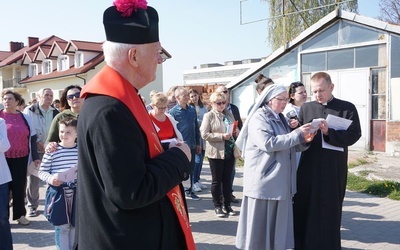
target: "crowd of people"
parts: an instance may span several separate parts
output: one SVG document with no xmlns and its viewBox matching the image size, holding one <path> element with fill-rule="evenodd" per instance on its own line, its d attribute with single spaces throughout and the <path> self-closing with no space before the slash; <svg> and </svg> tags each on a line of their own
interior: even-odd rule
<svg viewBox="0 0 400 250">
<path fill-rule="evenodd" d="M 288 88 L 261 74 L 255 80 L 258 96 L 249 111 L 244 125 L 237 106 L 231 103 L 230 90 L 223 85 L 216 86 L 206 103 L 198 89 L 174 86 L 167 93 L 150 91 L 150 102 L 147 106 L 137 92 L 155 79 L 157 66 L 163 62 L 159 39 L 157 11 L 144 3 L 126 8 L 126 4 L 116 1 L 115 5 L 105 10 L 103 20 L 107 40 L 103 45 L 106 65 L 83 88 L 74 84 L 65 88 L 58 102 L 53 99 L 53 92 L 49 87 L 37 91 L 36 102 L 26 106 L 20 94 L 11 90 L 2 91 L 4 109 L 0 110 L 0 249 L 12 249 L 12 238 L 9 221 L 9 206 L 12 205 L 12 219 L 23 225 L 30 225 L 29 217 L 38 216 L 39 186 L 40 179 L 48 184 L 43 214 L 55 228 L 55 243 L 58 249 L 123 249 L 132 244 L 139 249 L 195 249 L 186 199 L 201 200 L 196 193 L 208 188 L 201 180 L 203 161 L 207 156 L 211 172 L 211 208 L 219 218 L 237 215 L 230 203 L 239 203 L 233 192 L 236 162 L 241 156 L 244 160 L 243 194 L 236 237 L 236 247 L 240 249 L 340 249 L 340 225 L 347 173 L 347 148 L 360 138 L 361 132 L 357 111 L 353 104 L 335 98 L 332 93 L 334 86 L 328 73 L 318 72 L 311 77 L 311 90 L 316 101 L 309 101 L 304 83 L 294 81 Z M 348 130 L 334 130 L 325 120 L 330 115 L 352 120 Z M 326 148 L 326 143 L 342 150 Z M 190 183 L 186 188 L 182 185 L 187 179 Z"/>
</svg>

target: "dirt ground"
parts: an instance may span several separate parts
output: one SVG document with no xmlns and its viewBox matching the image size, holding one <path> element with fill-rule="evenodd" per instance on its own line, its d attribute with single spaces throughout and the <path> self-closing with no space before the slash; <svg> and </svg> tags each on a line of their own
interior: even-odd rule
<svg viewBox="0 0 400 250">
<path fill-rule="evenodd" d="M 349 171 L 356 174 L 361 171 L 365 172 L 365 171 L 369 172 L 367 178 L 371 179 L 380 180 L 391 180 L 395 181 L 400 182 L 400 157 L 396 157 L 388 155 L 384 153 L 376 152 L 370 152 L 359 150 L 349 150 L 349 156 L 348 160 L 349 164 L 358 164 L 363 163 L 360 165 L 355 167 L 349 168 Z"/>
</svg>

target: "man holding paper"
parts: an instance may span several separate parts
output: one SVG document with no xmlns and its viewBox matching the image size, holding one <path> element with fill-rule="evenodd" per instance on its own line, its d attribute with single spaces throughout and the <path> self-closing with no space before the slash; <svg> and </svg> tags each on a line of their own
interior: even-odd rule
<svg viewBox="0 0 400 250">
<path fill-rule="evenodd" d="M 353 145 L 361 136 L 361 129 L 358 114 L 356 108 L 352 103 L 335 98 L 332 94 L 334 86 L 328 73 L 318 72 L 311 77 L 311 89 L 316 101 L 304 103 L 300 110 L 299 121 L 302 125 L 310 122 L 319 124 L 319 131 L 308 149 L 302 153 L 297 174 L 297 192 L 294 198 L 294 215 L 295 249 L 341 249 L 341 242 L 340 231 L 343 199 L 345 194 L 347 179 L 348 146 Z M 342 117 L 351 125 L 333 126 L 339 120 L 339 124 L 343 124 Z"/>
</svg>

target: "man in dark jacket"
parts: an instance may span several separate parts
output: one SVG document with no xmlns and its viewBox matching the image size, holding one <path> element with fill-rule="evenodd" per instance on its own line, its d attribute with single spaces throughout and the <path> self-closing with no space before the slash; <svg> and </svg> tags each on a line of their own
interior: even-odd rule
<svg viewBox="0 0 400 250">
<path fill-rule="evenodd" d="M 191 157 L 188 145 L 171 143 L 168 149 L 164 151 L 143 103 L 137 91 L 155 79 L 157 65 L 163 62 L 161 45 L 158 36 L 158 15 L 155 9 L 147 5 L 145 1 L 140 2 L 125 2 L 121 6 L 115 0 L 114 5 L 106 10 L 103 17 L 107 41 L 103 45 L 104 55 L 107 65 L 82 89 L 81 97 L 85 99 L 85 104 L 80 112 L 78 128 L 79 159 L 78 164 L 77 210 L 75 249 L 194 249 L 195 247 L 189 223 L 186 204 L 181 183 L 189 177 L 190 171 L 189 161 Z"/>
</svg>

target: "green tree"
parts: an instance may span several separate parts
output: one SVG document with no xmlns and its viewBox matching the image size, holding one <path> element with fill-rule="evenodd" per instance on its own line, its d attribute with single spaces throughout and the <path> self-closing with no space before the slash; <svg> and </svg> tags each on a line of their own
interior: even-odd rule
<svg viewBox="0 0 400 250">
<path fill-rule="evenodd" d="M 352 12 L 358 13 L 358 1 L 356 0 L 351 1 L 343 0 L 260 0 L 265 1 L 269 4 L 269 14 L 271 18 L 268 25 L 269 43 L 271 47 L 275 50 L 296 37 L 303 31 L 309 27 L 334 10 L 338 5 L 338 8 Z"/>
</svg>

